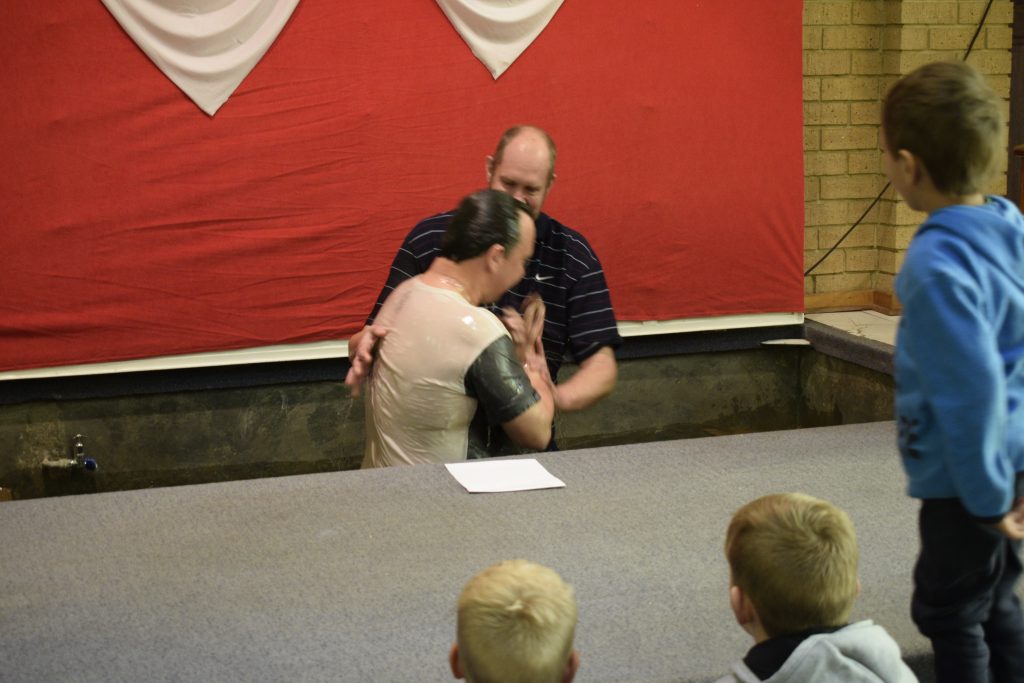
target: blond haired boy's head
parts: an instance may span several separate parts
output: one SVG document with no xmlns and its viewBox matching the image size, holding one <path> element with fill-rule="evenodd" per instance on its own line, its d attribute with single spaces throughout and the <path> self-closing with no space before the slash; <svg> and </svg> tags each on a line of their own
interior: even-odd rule
<svg viewBox="0 0 1024 683">
<path fill-rule="evenodd" d="M 1004 125 L 1000 99 L 985 82 L 984 78 L 975 68 L 963 62 L 934 62 L 920 67 L 903 77 L 890 88 L 883 103 L 882 126 L 887 150 L 895 157 L 903 149 L 921 161 L 937 191 L 946 196 L 964 196 L 982 191 L 1005 150 L 1003 144 Z"/>
<path fill-rule="evenodd" d="M 727 532 L 725 551 L 730 567 L 734 612 L 740 595 L 752 605 L 765 636 L 772 637 L 797 633 L 812 629 L 842 626 L 847 622 L 859 588 L 857 576 L 858 551 L 854 529 L 847 514 L 828 502 L 800 493 L 785 493 L 765 496 L 749 503 L 735 512 Z M 737 611 L 737 619 L 744 623 Z"/>
<path fill-rule="evenodd" d="M 450 661 L 454 675 L 473 683 L 566 683 L 571 680 L 578 665 L 578 656 L 572 647 L 577 617 L 577 608 L 572 588 L 551 568 L 523 560 L 510 560 L 491 566 L 474 576 L 465 586 L 458 600 L 457 617 L 457 641 L 451 650 Z"/>
</svg>

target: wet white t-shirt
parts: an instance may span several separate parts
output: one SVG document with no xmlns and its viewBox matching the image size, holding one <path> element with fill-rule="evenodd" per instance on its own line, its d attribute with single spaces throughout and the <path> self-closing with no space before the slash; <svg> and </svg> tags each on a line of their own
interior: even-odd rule
<svg viewBox="0 0 1024 683">
<path fill-rule="evenodd" d="M 480 398 L 492 425 L 512 419 L 539 400 L 523 370 L 518 362 L 480 362 L 497 349 L 511 353 L 511 338 L 501 321 L 486 309 L 471 304 L 458 292 L 424 284 L 419 276 L 400 284 L 388 297 L 375 322 L 390 330 L 382 341 L 369 378 L 366 405 L 366 442 L 362 468 L 424 463 L 454 462 L 466 459 L 469 442 L 469 428 Z M 471 393 L 466 386 L 478 388 Z"/>
</svg>

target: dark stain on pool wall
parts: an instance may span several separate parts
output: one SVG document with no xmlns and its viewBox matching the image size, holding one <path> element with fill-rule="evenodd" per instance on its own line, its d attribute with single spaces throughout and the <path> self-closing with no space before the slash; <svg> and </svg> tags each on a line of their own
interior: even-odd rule
<svg viewBox="0 0 1024 683">
<path fill-rule="evenodd" d="M 246 388 L 207 390 L 84 400 L 55 400 L 0 406 L 0 486 L 23 498 L 354 469 L 361 463 L 364 429 L 362 399 L 353 399 L 342 383 L 319 381 Z M 587 411 L 557 416 L 559 447 L 566 449 L 892 419 L 892 381 L 889 375 L 801 347 L 772 347 L 755 350 L 662 356 L 621 361 L 618 385 L 614 394 Z M 72 436 L 86 434 L 86 454 L 100 464 L 96 472 L 45 467 L 41 463 L 69 457 Z M 571 366 L 563 369 L 563 378 L 574 371 Z"/>
</svg>

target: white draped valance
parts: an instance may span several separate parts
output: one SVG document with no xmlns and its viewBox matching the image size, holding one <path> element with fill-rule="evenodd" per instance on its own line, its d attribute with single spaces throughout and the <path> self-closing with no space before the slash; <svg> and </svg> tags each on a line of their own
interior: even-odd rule
<svg viewBox="0 0 1024 683">
<path fill-rule="evenodd" d="M 101 0 L 126 32 L 161 71 L 205 112 L 212 116 L 229 97 L 267 51 L 291 16 L 299 0 Z"/>
<path fill-rule="evenodd" d="M 495 80 L 510 66 L 544 29 L 561 5 L 563 0 L 435 0 L 475 55 L 488 69 Z"/>
<path fill-rule="evenodd" d="M 205 112 L 213 116 L 265 54 L 289 19 L 299 0 L 101 0 L 126 32 L 161 71 Z M 564 0 L 435 0 L 471 50 L 497 80 L 544 29 Z"/>
</svg>

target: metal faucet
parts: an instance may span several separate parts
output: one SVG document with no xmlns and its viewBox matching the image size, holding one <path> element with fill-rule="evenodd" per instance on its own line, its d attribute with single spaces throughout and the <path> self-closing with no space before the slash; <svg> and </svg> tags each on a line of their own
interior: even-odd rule
<svg viewBox="0 0 1024 683">
<path fill-rule="evenodd" d="M 84 436 L 81 434 L 76 434 L 73 439 L 72 450 L 72 459 L 75 467 L 81 467 L 89 471 L 95 471 L 98 467 L 95 459 L 86 457 L 85 452 Z"/>
<path fill-rule="evenodd" d="M 71 448 L 71 458 L 65 458 L 53 459 L 47 458 L 42 461 L 41 466 L 45 469 L 50 471 L 59 470 L 76 470 L 83 469 L 90 472 L 98 470 L 98 465 L 95 459 L 90 457 L 86 457 L 84 439 L 86 438 L 81 434 L 76 434 L 73 438 Z"/>
</svg>

